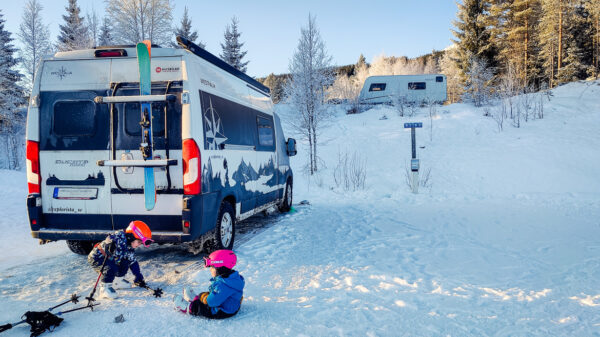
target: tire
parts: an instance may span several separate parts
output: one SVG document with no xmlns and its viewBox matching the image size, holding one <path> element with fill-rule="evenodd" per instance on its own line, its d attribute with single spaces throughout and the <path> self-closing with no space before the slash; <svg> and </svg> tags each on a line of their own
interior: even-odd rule
<svg viewBox="0 0 600 337">
<path fill-rule="evenodd" d="M 232 250 L 234 244 L 235 234 L 235 213 L 231 204 L 224 200 L 221 204 L 218 215 L 211 244 L 209 248 L 209 253 L 216 250 L 225 249 Z"/>
<path fill-rule="evenodd" d="M 284 199 L 280 206 L 279 207 L 280 212 L 285 213 L 285 212 L 289 212 L 292 206 L 293 196 L 293 183 L 291 179 L 286 183 L 286 185 L 284 195 Z"/>
<path fill-rule="evenodd" d="M 92 250 L 95 243 L 91 241 L 69 240 L 67 240 L 67 245 L 70 250 L 74 253 L 81 255 L 88 255 Z"/>
</svg>

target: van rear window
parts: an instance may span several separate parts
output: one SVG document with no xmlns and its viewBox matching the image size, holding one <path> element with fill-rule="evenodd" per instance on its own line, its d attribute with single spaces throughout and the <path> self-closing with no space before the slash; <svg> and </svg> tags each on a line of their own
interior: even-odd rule
<svg viewBox="0 0 600 337">
<path fill-rule="evenodd" d="M 59 136 L 91 136 L 95 133 L 96 125 L 96 104 L 90 100 L 75 100 L 73 101 L 58 101 L 54 104 L 53 113 L 53 133 Z"/>
<path fill-rule="evenodd" d="M 386 87 L 386 83 L 372 83 L 369 88 L 369 90 L 370 92 L 375 91 L 385 91 Z"/>
<path fill-rule="evenodd" d="M 141 109 L 139 103 L 125 103 L 125 132 L 130 136 L 141 136 L 141 128 L 140 124 L 141 116 Z M 152 123 L 153 133 L 153 137 L 164 137 L 164 103 L 152 103 L 152 114 L 153 118 Z"/>
</svg>

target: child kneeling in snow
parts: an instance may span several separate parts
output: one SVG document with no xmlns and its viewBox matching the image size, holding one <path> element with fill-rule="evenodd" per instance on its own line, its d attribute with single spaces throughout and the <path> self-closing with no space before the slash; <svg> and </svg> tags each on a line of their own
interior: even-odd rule
<svg viewBox="0 0 600 337">
<path fill-rule="evenodd" d="M 142 244 L 146 247 L 153 242 L 151 230 L 144 222 L 136 220 L 131 222 L 125 230 L 119 230 L 110 235 L 103 241 L 95 245 L 88 257 L 88 263 L 98 272 L 102 272 L 102 282 L 100 288 L 100 296 L 112 299 L 117 298 L 117 294 L 113 287 L 113 281 L 117 280 L 118 286 L 122 287 L 129 286 L 125 281 L 121 279 L 130 269 L 135 277 L 134 281 L 134 285 L 140 287 L 145 287 L 146 285 L 138 263 L 135 257 L 134 250 Z"/>
<path fill-rule="evenodd" d="M 182 312 L 197 316 L 220 319 L 234 316 L 240 309 L 243 298 L 243 290 L 245 283 L 244 278 L 236 271 L 232 269 L 237 262 L 237 258 L 233 251 L 229 250 L 217 250 L 204 259 L 206 267 L 210 267 L 212 277 L 208 292 L 203 292 L 197 295 L 193 291 L 190 286 L 183 289 L 183 296 L 179 295 L 175 296 L 174 301 L 176 308 Z"/>
</svg>

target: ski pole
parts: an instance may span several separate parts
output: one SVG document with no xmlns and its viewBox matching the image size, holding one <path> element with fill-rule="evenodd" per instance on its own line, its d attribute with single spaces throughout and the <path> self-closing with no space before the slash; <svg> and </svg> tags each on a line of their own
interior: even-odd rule
<svg viewBox="0 0 600 337">
<path fill-rule="evenodd" d="M 93 288 L 92 291 L 89 296 L 84 299 L 87 299 L 88 301 L 88 305 L 89 305 L 94 301 L 95 301 L 94 297 L 93 297 L 96 291 L 98 283 L 102 274 L 108 258 L 108 254 L 106 254 L 97 279 Z"/>
<path fill-rule="evenodd" d="M 76 294 L 72 294 L 70 299 L 59 304 L 55 306 L 48 309 L 48 311 L 52 311 L 52 310 L 57 308 L 70 302 L 72 302 L 75 304 L 76 304 L 80 301 L 78 300 L 80 296 L 79 296 Z"/>
<path fill-rule="evenodd" d="M 153 292 L 153 295 L 157 298 L 162 297 L 163 292 L 162 288 L 158 287 L 155 289 L 152 288 L 147 285 L 145 285 L 142 287 Z"/>
</svg>

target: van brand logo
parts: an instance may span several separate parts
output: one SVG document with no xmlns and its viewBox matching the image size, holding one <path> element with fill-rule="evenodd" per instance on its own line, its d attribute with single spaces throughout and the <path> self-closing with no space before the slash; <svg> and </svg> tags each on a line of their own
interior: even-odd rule
<svg viewBox="0 0 600 337">
<path fill-rule="evenodd" d="M 51 75 L 58 76 L 60 79 L 61 80 L 67 76 L 70 75 L 72 75 L 72 72 L 67 70 L 64 66 L 60 66 L 62 67 L 57 71 L 51 72 Z"/>
<path fill-rule="evenodd" d="M 156 67 L 155 71 L 157 72 L 155 73 L 168 72 L 179 72 L 180 68 L 178 67 Z"/>
<path fill-rule="evenodd" d="M 89 161 L 87 160 L 56 160 L 55 163 L 57 165 L 67 165 L 71 167 L 83 167 L 87 165 Z"/>
</svg>

